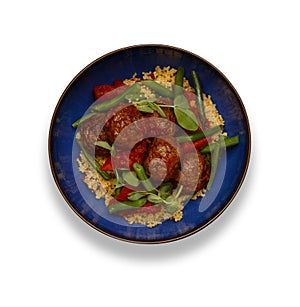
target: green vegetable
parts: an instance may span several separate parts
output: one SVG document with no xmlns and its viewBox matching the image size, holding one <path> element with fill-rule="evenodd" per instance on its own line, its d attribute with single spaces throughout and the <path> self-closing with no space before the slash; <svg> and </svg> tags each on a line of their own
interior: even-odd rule
<svg viewBox="0 0 300 307">
<path fill-rule="evenodd" d="M 139 184 L 139 179 L 137 177 L 136 173 L 131 171 L 127 171 L 129 172 L 124 172 L 122 175 L 123 178 L 125 182 L 132 186 L 137 187 Z"/>
<path fill-rule="evenodd" d="M 128 199 L 132 201 L 141 200 L 141 199 L 145 199 L 145 195 L 147 200 L 148 201 L 154 204 L 154 205 L 163 204 L 167 212 L 171 213 L 171 214 L 177 211 L 179 206 L 179 203 L 178 198 L 182 192 L 183 186 L 180 186 L 180 187 L 177 192 L 176 195 L 172 195 L 173 189 L 173 185 L 169 182 L 162 184 L 157 194 L 156 195 L 156 191 L 140 191 L 132 192 L 128 194 Z"/>
<path fill-rule="evenodd" d="M 146 173 L 142 165 L 136 162 L 134 163 L 133 164 L 133 168 L 138 178 L 142 183 L 146 190 L 147 191 L 155 191 L 155 187 L 154 187 L 146 174 Z"/>
<path fill-rule="evenodd" d="M 189 107 L 190 107 L 188 102 L 184 95 L 180 94 L 182 95 L 175 96 L 177 97 L 174 100 L 174 107 L 176 108 L 189 109 Z"/>
<path fill-rule="evenodd" d="M 194 131 L 197 130 L 198 126 L 197 120 L 195 115 L 192 111 L 188 109 L 178 108 L 174 108 L 174 112 L 178 123 L 181 127 L 190 131 Z"/>
<path fill-rule="evenodd" d="M 153 99 L 146 99 L 148 100 L 144 100 L 136 102 L 134 104 L 139 111 L 144 112 L 150 113 L 154 113 L 155 110 L 161 117 L 166 118 L 166 115 L 159 105 L 154 102 Z"/>
<path fill-rule="evenodd" d="M 204 127 L 205 127 L 206 118 L 205 114 L 204 105 L 203 99 L 202 90 L 199 78 L 197 74 L 193 69 L 191 72 L 191 76 L 193 81 L 196 94 L 197 107 L 198 107 L 200 122 L 203 128 Z"/>
<path fill-rule="evenodd" d="M 198 126 L 197 120 L 195 115 L 189 108 L 189 104 L 187 100 L 184 95 L 180 94 L 175 97 L 174 102 L 174 111 L 178 124 L 183 128 L 192 131 L 197 130 Z"/>
<path fill-rule="evenodd" d="M 213 150 L 211 153 L 211 169 L 209 181 L 207 185 L 207 190 L 211 190 L 210 189 L 214 180 L 218 165 L 219 160 L 220 152 L 221 147 L 219 142 L 216 142 Z"/>
<path fill-rule="evenodd" d="M 159 193 L 158 193 L 162 199 L 166 199 L 167 197 L 171 195 L 173 189 L 173 185 L 169 182 L 165 183 L 164 183 L 160 186 L 159 191 Z"/>
<path fill-rule="evenodd" d="M 138 208 L 144 206 L 147 201 L 147 199 L 146 198 L 142 198 L 134 201 L 130 201 L 118 202 L 109 206 L 108 209 L 109 213 L 112 214 L 116 213 L 116 212 L 130 209 L 134 208 Z"/>
<path fill-rule="evenodd" d="M 144 191 L 139 191 L 137 192 L 133 192 L 129 193 L 127 197 L 129 198 L 127 199 L 134 201 L 139 199 L 149 194 L 148 192 Z"/>
<path fill-rule="evenodd" d="M 81 150 L 85 156 L 87 160 L 92 166 L 105 180 L 109 180 L 111 177 L 107 172 L 103 171 L 100 170 L 101 167 L 98 162 L 94 159 L 93 158 L 86 150 L 80 141 L 81 140 L 76 139 L 77 142 Z"/>
<path fill-rule="evenodd" d="M 161 117 L 166 118 L 166 115 L 159 105 L 153 102 L 152 102 L 150 106 L 151 106 L 152 109 L 158 113 Z"/>
<path fill-rule="evenodd" d="M 170 195 L 165 201 L 165 207 L 168 213 L 172 214 L 176 212 L 178 209 L 179 204 L 176 198 L 172 195 Z"/>
<path fill-rule="evenodd" d="M 139 92 L 135 93 L 129 94 L 125 96 L 125 99 L 131 102 L 138 101 L 142 99 L 146 99 L 145 95 Z"/>
<path fill-rule="evenodd" d="M 180 143 L 191 141 L 195 141 L 206 137 L 211 136 L 222 131 L 223 126 L 216 126 L 203 131 L 199 131 L 189 135 L 185 135 L 176 137 L 176 140 Z"/>
<path fill-rule="evenodd" d="M 177 192 L 175 196 L 173 195 L 168 196 L 164 201 L 166 208 L 167 212 L 171 213 L 171 214 L 175 213 L 178 209 L 179 205 L 178 198 L 182 192 L 183 186 L 181 185 Z"/>
<path fill-rule="evenodd" d="M 153 113 L 154 113 L 154 111 L 150 106 L 146 105 L 137 105 L 139 104 L 135 105 L 138 111 L 139 110 L 140 112 Z"/>
<path fill-rule="evenodd" d="M 72 126 L 75 130 L 79 125 L 79 124 L 83 122 L 96 114 L 98 113 L 91 112 L 93 113 L 89 113 L 85 115 L 77 120 L 72 124 Z"/>
<path fill-rule="evenodd" d="M 102 141 L 97 141 L 93 144 L 100 147 L 101 147 L 110 151 L 110 152 L 112 151 L 112 147 L 108 142 Z"/>
<path fill-rule="evenodd" d="M 96 105 L 92 106 L 91 110 L 97 112 L 103 112 L 108 110 L 114 107 L 124 100 L 126 97 L 127 96 L 131 94 L 137 93 L 139 92 L 141 87 L 140 86 L 138 83 L 134 83 L 131 87 L 128 88 L 123 92 L 117 96 L 111 99 L 100 103 Z"/>
<path fill-rule="evenodd" d="M 184 75 L 184 68 L 181 66 L 180 65 L 177 69 L 177 70 L 175 78 L 175 88 L 174 86 L 175 96 L 182 94 L 183 81 Z"/>
<path fill-rule="evenodd" d="M 165 97 L 174 98 L 174 93 L 168 89 L 156 82 L 151 80 L 145 80 L 140 82 L 145 85 L 162 96 Z"/>
<path fill-rule="evenodd" d="M 128 88 L 123 92 L 117 96 L 111 99 L 98 104 L 91 107 L 92 112 L 87 114 L 75 121 L 72 125 L 72 127 L 76 129 L 80 123 L 81 123 L 98 113 L 100 113 L 108 110 L 112 108 L 121 102 L 125 99 L 140 92 L 140 86 L 137 82 L 135 84 Z"/>
<path fill-rule="evenodd" d="M 226 137 L 224 138 L 224 142 L 221 142 L 220 145 L 222 147 L 230 147 L 238 144 L 239 142 L 239 136 L 237 135 L 233 137 Z M 206 153 L 210 153 L 215 150 L 214 149 L 216 145 L 215 144 L 217 143 L 211 143 L 213 144 L 206 145 L 201 151 L 201 153 L 206 154 Z"/>
<path fill-rule="evenodd" d="M 148 201 L 154 204 L 159 204 L 163 202 L 162 198 L 158 195 L 154 194 L 149 194 L 147 198 Z"/>
<path fill-rule="evenodd" d="M 104 141 L 97 141 L 93 144 L 95 145 L 103 148 L 109 150 L 109 151 L 112 157 L 113 156 L 115 155 L 115 149 L 113 145 L 111 146 L 108 142 Z"/>
</svg>

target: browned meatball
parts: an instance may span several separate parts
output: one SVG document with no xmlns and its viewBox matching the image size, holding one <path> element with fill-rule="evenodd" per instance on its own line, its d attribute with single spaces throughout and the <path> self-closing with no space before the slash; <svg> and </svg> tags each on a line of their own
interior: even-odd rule
<svg viewBox="0 0 300 307">
<path fill-rule="evenodd" d="M 137 121 L 143 118 L 143 115 L 132 105 L 120 104 L 115 108 L 107 114 L 107 119 L 106 123 L 105 128 L 110 144 L 113 144 L 124 128 L 128 127 L 121 135 L 122 137 L 118 138 L 117 146 L 120 148 L 132 148 L 137 141 L 143 139 L 144 132 L 143 128 Z"/>
<path fill-rule="evenodd" d="M 176 177 L 178 173 L 180 161 L 179 146 L 177 142 L 174 138 L 170 138 L 166 139 L 155 138 L 148 151 L 146 155 L 143 163 L 147 174 L 156 182 L 168 181 Z"/>
<path fill-rule="evenodd" d="M 173 136 L 176 130 L 176 118 L 174 112 L 172 108 L 166 108 L 162 108 L 162 109 L 166 116 L 164 119 L 158 112 L 150 113 L 145 113 L 146 116 L 149 120 L 145 123 L 146 127 L 146 131 L 150 134 L 157 136 Z M 158 104 L 171 105 L 173 101 L 169 98 L 159 97 L 156 103 Z M 156 119 L 159 118 L 159 120 Z"/>
<path fill-rule="evenodd" d="M 200 189 L 205 188 L 209 180 L 210 174 L 210 166 L 208 162 L 204 160 L 203 156 L 197 152 L 197 154 L 192 153 L 188 153 L 184 155 L 181 167 L 180 177 L 184 184 L 183 188 L 183 192 L 187 194 L 193 194 L 197 191 L 202 190 Z M 197 175 L 198 173 L 198 180 L 195 180 Z"/>
<path fill-rule="evenodd" d="M 100 156 L 104 156 L 108 154 L 108 150 L 105 149 L 95 145 L 93 144 L 97 141 L 107 141 L 107 135 L 103 129 L 105 122 L 105 118 L 106 118 L 105 114 L 101 113 L 97 114 L 96 114 L 85 121 L 81 124 L 80 125 L 79 129 L 81 137 L 81 141 L 84 147 L 91 155 Z"/>
</svg>

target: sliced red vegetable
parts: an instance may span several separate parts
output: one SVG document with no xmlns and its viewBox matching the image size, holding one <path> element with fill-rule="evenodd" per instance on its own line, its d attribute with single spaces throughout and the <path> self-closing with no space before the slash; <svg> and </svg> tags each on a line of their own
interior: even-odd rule
<svg viewBox="0 0 300 307">
<path fill-rule="evenodd" d="M 136 162 L 140 164 L 142 163 L 145 154 L 147 150 L 148 146 L 150 142 L 147 138 L 146 140 L 142 140 L 141 142 L 137 143 L 131 151 L 129 157 L 129 166 L 130 170 L 133 170 L 132 165 Z M 128 166 L 128 158 L 127 153 L 123 152 L 117 152 L 113 159 L 115 169 L 116 168 L 127 168 Z M 112 158 L 110 157 L 109 156 L 101 168 L 101 170 L 109 171 L 113 171 Z"/>
<path fill-rule="evenodd" d="M 111 156 L 109 156 L 106 160 L 105 162 L 100 169 L 102 171 L 113 171 Z"/>
<path fill-rule="evenodd" d="M 116 88 L 124 85 L 123 81 L 121 79 L 117 79 L 113 82 L 113 86 Z"/>
<path fill-rule="evenodd" d="M 95 86 L 94 89 L 94 97 L 96 101 L 96 103 L 100 103 L 105 101 L 110 100 L 119 95 L 126 90 L 129 86 L 124 84 L 122 81 L 122 85 L 117 79 L 115 82 L 116 85 L 103 84 Z"/>
<path fill-rule="evenodd" d="M 182 148 L 184 153 L 187 153 L 192 151 L 196 149 L 196 150 L 200 150 L 206 146 L 208 144 L 209 140 L 207 138 L 203 138 L 192 142 L 186 142 L 182 143 Z"/>
<path fill-rule="evenodd" d="M 98 85 L 94 87 L 94 98 L 97 100 L 98 99 L 107 93 L 113 90 L 114 90 L 114 86 L 107 84 L 100 84 L 102 85 Z"/>
<path fill-rule="evenodd" d="M 135 191 L 125 186 L 123 186 L 120 191 L 116 198 L 117 200 L 121 202 L 123 201 L 127 201 L 128 199 L 128 194 L 132 192 L 133 192 Z"/>
</svg>

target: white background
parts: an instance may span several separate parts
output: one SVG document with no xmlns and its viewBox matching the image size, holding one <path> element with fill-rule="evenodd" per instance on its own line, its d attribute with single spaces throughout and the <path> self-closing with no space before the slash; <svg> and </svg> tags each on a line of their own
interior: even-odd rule
<svg viewBox="0 0 300 307">
<path fill-rule="evenodd" d="M 0 297 L 1 306 L 176 306 L 300 306 L 299 279 L 300 274 L 299 229 L 300 202 L 298 198 L 299 182 L 299 92 L 300 86 L 299 7 L 297 1 L 152 1 L 28 1 L 1 1 L 0 13 L 1 49 L 1 121 L 1 211 L 0 234 L 1 238 Z M 72 78 L 84 67 L 99 56 L 118 48 L 143 43 L 161 43 L 183 48 L 202 56 L 220 69 L 234 85 L 245 104 L 251 125 L 253 146 L 249 171 L 240 192 L 226 211 L 206 229 L 188 238 L 173 243 L 149 246 L 126 243 L 105 236 L 92 229 L 77 217 L 63 200 L 52 179 L 48 160 L 47 139 L 51 117 L 59 97 Z"/>
</svg>

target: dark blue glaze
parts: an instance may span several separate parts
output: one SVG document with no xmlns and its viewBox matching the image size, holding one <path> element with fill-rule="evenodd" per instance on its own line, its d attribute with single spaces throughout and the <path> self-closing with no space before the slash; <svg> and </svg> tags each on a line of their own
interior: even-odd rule
<svg viewBox="0 0 300 307">
<path fill-rule="evenodd" d="M 240 98 L 234 88 L 221 72 L 202 58 L 186 51 L 172 47 L 159 45 L 143 45 L 122 49 L 102 57 L 93 62 L 80 72 L 71 82 L 61 97 L 54 113 L 49 136 L 49 152 L 52 171 L 57 184 L 65 199 L 76 213 L 94 228 L 114 237 L 125 240 L 137 242 L 163 242 L 185 237 L 203 228 L 223 212 L 237 192 L 244 178 L 248 166 L 250 153 L 250 130 L 246 113 Z M 94 86 L 103 83 L 111 83 L 116 79 L 130 78 L 134 73 L 141 75 L 141 71 L 153 71 L 156 65 L 173 67 L 184 66 L 187 78 L 191 70 L 196 70 L 201 79 L 203 91 L 211 96 L 218 109 L 225 121 L 225 129 L 230 137 L 239 134 L 240 140 L 239 145 L 228 149 L 222 157 L 214 184 L 203 200 L 189 201 L 184 210 L 184 217 L 180 222 L 166 221 L 162 224 L 151 229 L 140 225 L 129 225 L 122 218 L 109 215 L 103 201 L 96 200 L 94 196 L 80 179 L 84 176 L 78 171 L 76 160 L 79 152 L 77 147 L 73 145 L 75 130 L 70 126 L 74 121 L 82 116 L 93 101 L 92 91 Z"/>
</svg>

